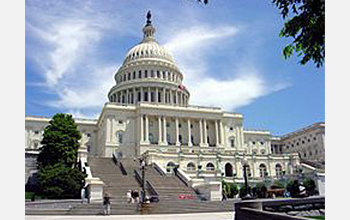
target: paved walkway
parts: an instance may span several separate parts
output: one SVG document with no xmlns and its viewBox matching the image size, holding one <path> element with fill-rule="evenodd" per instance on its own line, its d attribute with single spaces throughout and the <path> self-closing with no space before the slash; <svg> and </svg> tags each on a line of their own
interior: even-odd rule
<svg viewBox="0 0 350 220">
<path fill-rule="evenodd" d="M 103 216 L 71 216 L 67 215 L 63 216 L 25 216 L 25 220 L 61 220 L 65 219 L 80 220 L 97 220 L 101 219 L 124 220 L 161 220 L 180 220 L 178 219 L 185 220 L 234 220 L 232 216 L 234 216 L 232 212 L 218 212 L 214 213 L 206 213 L 184 214 L 173 214 L 151 215 L 125 215 Z"/>
</svg>

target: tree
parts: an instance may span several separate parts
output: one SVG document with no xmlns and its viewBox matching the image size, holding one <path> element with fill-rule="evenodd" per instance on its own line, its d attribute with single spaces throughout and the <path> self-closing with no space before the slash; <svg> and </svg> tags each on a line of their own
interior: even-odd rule
<svg viewBox="0 0 350 220">
<path fill-rule="evenodd" d="M 40 185 L 40 193 L 48 198 L 63 199 L 67 199 L 80 198 L 80 191 L 82 188 L 82 184 L 85 176 L 79 169 L 75 167 L 73 168 L 65 166 L 63 163 L 58 163 L 54 165 L 49 165 L 39 170 L 38 177 Z"/>
<path fill-rule="evenodd" d="M 325 0 L 272 0 L 272 3 L 279 9 L 282 16 L 285 21 L 289 16 L 293 16 L 285 22 L 284 26 L 280 32 L 280 37 L 292 38 L 293 42 L 287 45 L 283 50 L 283 54 L 286 59 L 292 56 L 295 51 L 296 55 L 303 58 L 298 62 L 303 65 L 312 60 L 318 68 L 323 65 L 325 57 Z M 196 0 L 205 4 L 208 4 L 209 0 Z"/>
<path fill-rule="evenodd" d="M 71 115 L 67 114 L 60 113 L 55 115 L 44 130 L 43 139 L 40 143 L 43 145 L 38 156 L 37 162 L 38 164 L 38 168 L 44 167 L 49 165 L 53 165 L 58 163 L 62 163 L 68 167 L 72 167 L 73 164 L 77 161 L 77 157 L 78 151 L 80 145 L 79 142 L 81 135 L 77 128 L 74 120 Z"/>
<path fill-rule="evenodd" d="M 44 130 L 43 140 L 41 141 L 42 147 L 40 150 L 37 161 L 38 165 L 38 171 L 39 189 L 40 193 L 49 198 L 79 198 L 83 182 L 85 176 L 80 170 L 77 165 L 78 150 L 80 145 L 79 142 L 81 135 L 74 120 L 71 115 L 59 113 L 55 115 Z"/>
</svg>

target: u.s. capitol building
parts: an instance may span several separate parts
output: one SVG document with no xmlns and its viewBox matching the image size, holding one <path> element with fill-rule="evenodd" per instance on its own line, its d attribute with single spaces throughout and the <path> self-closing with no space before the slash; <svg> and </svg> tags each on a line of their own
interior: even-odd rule
<svg viewBox="0 0 350 220">
<path fill-rule="evenodd" d="M 112 157 L 114 152 L 121 152 L 123 158 L 138 158 L 142 156 L 146 158 L 148 164 L 155 164 L 166 172 L 171 172 L 175 165 L 192 183 L 203 184 L 220 180 L 243 182 L 242 161 L 248 164 L 247 171 L 250 177 L 250 181 L 258 182 L 267 177 L 276 179 L 284 175 L 292 174 L 300 164 L 300 159 L 298 153 L 272 154 L 271 149 L 272 136 L 269 131 L 251 130 L 244 130 L 243 125 L 243 114 L 226 112 L 222 108 L 194 106 L 190 104 L 190 92 L 182 83 L 185 75 L 178 67 L 170 53 L 155 40 L 155 30 L 149 18 L 143 30 L 143 38 L 141 42 L 128 51 L 122 66 L 118 69 L 114 75 L 115 84 L 108 93 L 109 102 L 104 105 L 98 119 L 75 119 L 82 134 L 81 145 L 79 152 L 80 161 L 87 161 L 89 157 Z M 26 152 L 26 162 L 28 168 L 33 165 L 35 159 L 30 160 L 38 151 L 44 128 L 51 118 L 32 116 L 25 116 Z"/>
</svg>

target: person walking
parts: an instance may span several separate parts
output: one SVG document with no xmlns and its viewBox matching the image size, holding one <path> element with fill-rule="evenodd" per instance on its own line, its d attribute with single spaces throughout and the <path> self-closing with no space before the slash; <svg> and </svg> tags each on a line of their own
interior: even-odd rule
<svg viewBox="0 0 350 220">
<path fill-rule="evenodd" d="M 110 215 L 110 195 L 107 193 L 105 193 L 103 199 L 103 203 L 104 215 Z"/>
<path fill-rule="evenodd" d="M 127 197 L 127 202 L 130 203 L 132 202 L 133 204 L 132 191 L 130 190 L 128 190 L 126 195 Z"/>
<path fill-rule="evenodd" d="M 81 202 L 83 205 L 86 198 L 86 190 L 84 186 L 81 191 Z"/>
</svg>

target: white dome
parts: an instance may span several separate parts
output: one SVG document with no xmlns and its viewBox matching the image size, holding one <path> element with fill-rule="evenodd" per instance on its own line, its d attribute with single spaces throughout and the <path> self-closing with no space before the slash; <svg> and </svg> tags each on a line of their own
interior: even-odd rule
<svg viewBox="0 0 350 220">
<path fill-rule="evenodd" d="M 174 60 L 170 54 L 165 48 L 161 46 L 154 40 L 146 40 L 148 41 L 143 41 L 139 44 L 130 49 L 125 58 L 124 63 L 144 58 L 150 58 L 163 59 L 171 62 L 174 63 Z"/>
</svg>

